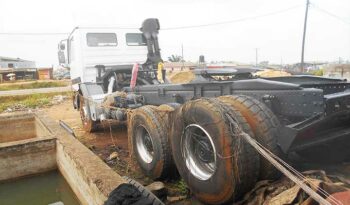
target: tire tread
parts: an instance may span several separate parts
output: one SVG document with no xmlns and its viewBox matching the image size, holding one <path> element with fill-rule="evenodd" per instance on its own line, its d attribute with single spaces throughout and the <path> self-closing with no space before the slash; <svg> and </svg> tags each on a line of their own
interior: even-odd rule
<svg viewBox="0 0 350 205">
<path fill-rule="evenodd" d="M 263 103 L 256 99 L 252 97 L 243 95 L 234 95 L 232 96 L 223 96 L 219 99 L 226 102 L 234 101 L 244 107 L 250 112 L 254 119 L 255 119 L 259 122 L 258 128 L 260 133 L 255 133 L 255 139 L 264 146 L 272 152 L 278 156 L 283 155 L 277 143 L 277 135 L 280 125 L 279 121 L 272 111 Z M 260 179 L 274 179 L 280 176 L 280 172 L 269 162 L 265 159 L 261 158 L 260 163 L 261 163 L 260 170 Z M 239 107 L 236 108 L 239 109 Z"/>
</svg>

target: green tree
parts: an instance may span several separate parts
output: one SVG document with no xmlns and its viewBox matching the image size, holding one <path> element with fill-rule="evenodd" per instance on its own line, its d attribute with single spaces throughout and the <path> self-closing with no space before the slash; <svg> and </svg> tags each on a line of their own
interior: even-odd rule
<svg viewBox="0 0 350 205">
<path fill-rule="evenodd" d="M 320 69 L 313 71 L 312 74 L 318 76 L 323 76 L 324 74 L 324 70 L 323 69 Z"/>
<path fill-rule="evenodd" d="M 182 62 L 182 57 L 178 55 L 172 55 L 168 57 L 168 60 L 171 62 Z"/>
</svg>

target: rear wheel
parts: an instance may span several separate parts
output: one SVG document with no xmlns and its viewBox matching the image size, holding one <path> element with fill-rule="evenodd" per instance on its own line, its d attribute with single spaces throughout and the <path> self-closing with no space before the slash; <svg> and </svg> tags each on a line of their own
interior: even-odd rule
<svg viewBox="0 0 350 205">
<path fill-rule="evenodd" d="M 280 126 L 279 122 L 277 118 L 267 106 L 261 102 L 251 97 L 243 95 L 238 96 L 223 96 L 219 97 L 219 100 L 228 105 L 233 107 L 239 111 L 247 121 L 251 128 L 254 133 L 255 139 L 270 151 L 279 157 L 283 154 L 277 144 L 277 133 Z M 260 162 L 260 179 L 274 179 L 280 177 L 280 172 L 268 161 L 265 158 L 261 157 Z"/>
<path fill-rule="evenodd" d="M 243 130 L 250 135 L 252 134 L 248 125 L 240 114 L 234 111 L 229 107 L 215 99 L 201 99 L 188 102 L 175 111 L 172 130 L 171 142 L 174 160 L 180 174 L 191 190 L 198 199 L 206 203 L 215 204 L 222 204 L 240 196 L 251 188 L 257 180 L 259 167 L 259 157 L 253 148 L 249 145 L 236 133 L 231 131 L 231 126 L 225 114 L 226 113 L 233 117 Z"/>
<path fill-rule="evenodd" d="M 97 122 L 93 121 L 90 116 L 89 111 L 88 105 L 85 100 L 81 95 L 79 101 L 80 104 L 79 109 L 82 122 L 83 125 L 83 129 L 87 132 L 92 132 L 96 131 L 97 127 Z"/>
<path fill-rule="evenodd" d="M 144 106 L 134 110 L 132 115 L 131 124 L 131 139 L 133 148 L 133 152 L 140 167 L 145 174 L 153 179 L 161 179 L 169 177 L 173 175 L 176 171 L 172 158 L 171 153 L 170 145 L 168 137 L 167 122 L 168 122 L 167 113 L 159 110 L 154 106 Z"/>
</svg>

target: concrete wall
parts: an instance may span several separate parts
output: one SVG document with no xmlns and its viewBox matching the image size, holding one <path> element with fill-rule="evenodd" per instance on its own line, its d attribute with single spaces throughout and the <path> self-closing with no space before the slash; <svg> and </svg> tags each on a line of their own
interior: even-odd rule
<svg viewBox="0 0 350 205">
<path fill-rule="evenodd" d="M 43 138 L 41 137 L 49 136 L 49 134 L 45 127 L 40 123 L 40 121 L 35 118 L 34 114 L 28 113 L 18 113 L 16 114 L 6 114 L 0 116 L 0 143 L 16 141 L 33 138 L 38 137 Z"/>
<path fill-rule="evenodd" d="M 0 143 L 0 181 L 7 180 L 34 174 L 42 173 L 47 171 L 52 170 L 57 168 L 56 163 L 56 153 L 55 149 L 56 145 L 56 139 L 52 138 L 43 139 L 33 138 L 34 139 L 23 140 L 15 142 Z"/>
<path fill-rule="evenodd" d="M 23 126 L 29 127 L 33 135 L 40 135 L 40 137 L 9 142 L 0 143 L 0 181 L 41 173 L 58 168 L 62 175 L 63 175 L 82 204 L 95 205 L 103 205 L 109 194 L 122 183 L 127 183 L 122 177 L 110 168 L 98 157 L 76 139 L 60 127 L 58 123 L 49 118 L 43 113 L 22 115 L 23 122 L 19 120 L 21 116 L 12 115 L 10 116 L 0 116 L 4 123 L 6 120 L 13 121 L 7 126 L 14 126 L 19 124 Z M 28 130 L 24 129 L 22 133 L 26 134 Z M 28 121 L 32 122 L 28 124 L 22 124 Z M 9 132 L 3 136 L 9 136 Z M 19 137 L 22 132 L 18 132 Z"/>
<path fill-rule="evenodd" d="M 103 161 L 71 135 L 70 135 L 58 125 L 58 123 L 49 118 L 43 113 L 37 113 L 37 115 L 48 129 L 57 137 L 56 156 L 58 168 L 67 181 L 82 204 L 95 205 L 102 205 L 106 200 L 110 192 L 112 191 L 121 184 L 126 182 L 122 177 L 106 165 Z"/>
<path fill-rule="evenodd" d="M 348 64 L 331 64 L 326 66 L 325 65 L 324 74 L 325 77 L 338 78 L 350 80 L 350 65 Z"/>
<path fill-rule="evenodd" d="M 13 116 L 14 115 L 5 115 L 7 116 L 2 116 L 0 119 L 0 143 L 26 139 L 32 138 L 36 137 L 35 123 L 35 119 L 33 115 L 25 115 L 21 116 L 17 115 Z"/>
</svg>

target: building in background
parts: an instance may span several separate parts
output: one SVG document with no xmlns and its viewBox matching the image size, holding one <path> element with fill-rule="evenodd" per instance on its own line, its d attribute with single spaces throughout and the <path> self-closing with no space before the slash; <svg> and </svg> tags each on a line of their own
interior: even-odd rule
<svg viewBox="0 0 350 205">
<path fill-rule="evenodd" d="M 53 69 L 52 67 L 50 68 L 37 68 L 38 75 L 38 79 L 41 80 L 46 80 L 53 79 Z"/>
<path fill-rule="evenodd" d="M 20 69 L 27 68 L 36 68 L 35 62 L 34 61 L 30 61 L 18 58 L 13 58 L 0 56 L 0 68 L 16 68 Z"/>
<path fill-rule="evenodd" d="M 36 65 L 34 61 L 31 61 L 18 58 L 13 58 L 0 56 L 0 82 L 12 80 L 14 79 L 18 80 L 37 79 L 38 77 Z"/>
<path fill-rule="evenodd" d="M 313 72 L 321 69 L 326 65 L 329 63 L 325 61 L 311 61 L 309 62 L 304 62 L 304 73 L 313 73 Z M 294 74 L 302 74 L 301 71 L 301 63 L 296 63 L 294 64 L 285 66 L 286 70 Z"/>
<path fill-rule="evenodd" d="M 190 62 L 164 62 L 164 67 L 167 71 L 168 72 L 170 73 L 174 71 L 176 72 L 177 71 L 184 71 L 193 69 L 198 66 L 198 64 Z"/>
<path fill-rule="evenodd" d="M 350 64 L 330 64 L 326 66 L 324 66 L 324 76 L 327 77 L 333 78 L 346 79 L 349 81 L 350 79 Z"/>
</svg>

